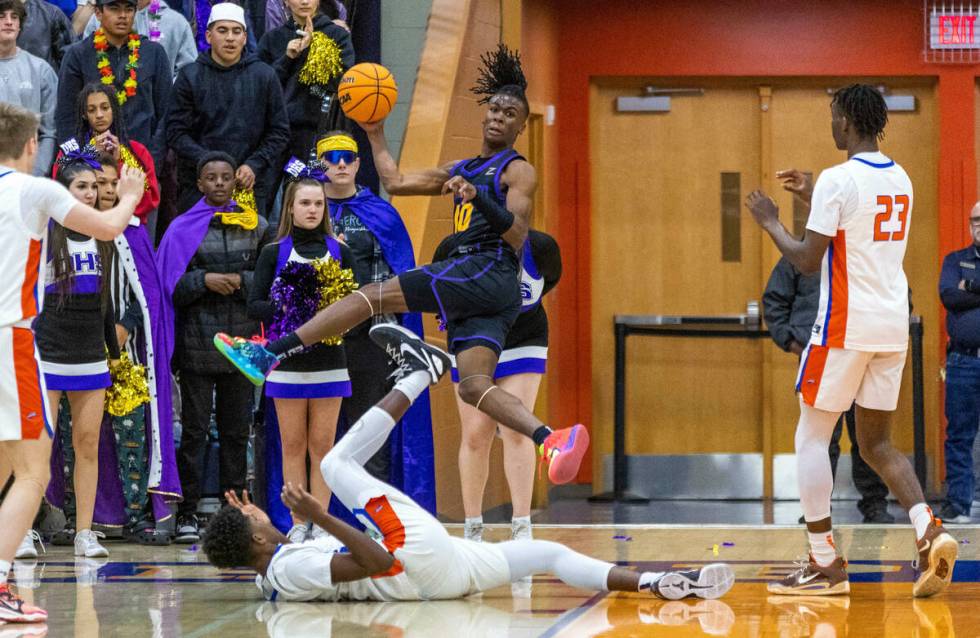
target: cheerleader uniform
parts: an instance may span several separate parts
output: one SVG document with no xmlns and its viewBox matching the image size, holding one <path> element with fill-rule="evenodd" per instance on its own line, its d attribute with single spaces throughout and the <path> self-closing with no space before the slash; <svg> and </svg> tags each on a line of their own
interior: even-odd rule
<svg viewBox="0 0 980 638">
<path fill-rule="evenodd" d="M 54 266 L 49 253 L 43 308 L 35 323 L 36 340 L 41 359 L 41 369 L 48 390 L 81 391 L 101 389 L 112 385 L 106 356 L 106 347 L 112 360 L 120 357 L 111 304 L 103 310 L 100 291 L 104 274 L 97 243 L 93 238 L 66 230 L 72 272 L 69 276 L 68 294 L 63 295 L 58 284 L 54 279 Z"/>
<path fill-rule="evenodd" d="M 268 377 L 265 384 L 265 395 L 272 398 L 293 399 L 307 399 L 351 396 L 351 386 L 344 345 L 330 346 L 317 342 L 301 353 L 284 360 Z M 352 268 L 355 261 L 349 247 L 318 230 L 295 228 L 290 236 L 264 247 L 256 264 L 253 287 L 250 293 L 248 305 L 249 316 L 267 326 L 274 320 L 275 308 L 269 297 L 272 286 L 284 266 L 290 262 L 308 263 L 319 258 L 338 260 L 343 268 Z"/>
<path fill-rule="evenodd" d="M 522 305 L 519 317 L 509 331 L 494 374 L 495 379 L 526 373 L 544 374 L 546 369 L 549 329 L 548 319 L 541 300 L 558 282 L 561 276 L 561 258 L 558 245 L 550 235 L 531 229 L 522 248 L 520 282 Z M 453 357 L 452 379 L 454 383 L 459 383 L 459 374 Z M 439 260 L 442 252 L 449 249 L 441 244 L 437 250 L 433 260 Z"/>
</svg>

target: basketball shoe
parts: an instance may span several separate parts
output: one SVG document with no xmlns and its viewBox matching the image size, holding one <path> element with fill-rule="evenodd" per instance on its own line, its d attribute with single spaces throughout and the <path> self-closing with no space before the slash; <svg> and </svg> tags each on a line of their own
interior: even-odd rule
<svg viewBox="0 0 980 638">
<path fill-rule="evenodd" d="M 547 463 L 549 480 L 554 484 L 564 484 L 573 480 L 577 474 L 583 458 L 589 446 L 589 434 L 585 427 L 579 423 L 571 427 L 553 431 L 538 449 L 544 463 Z"/>
<path fill-rule="evenodd" d="M 216 333 L 213 339 L 214 346 L 241 372 L 256 386 L 263 385 L 268 374 L 277 366 L 279 361 L 277 357 L 266 349 L 260 339 L 247 340 L 240 337 L 232 337 L 224 333 Z"/>
<path fill-rule="evenodd" d="M 397 382 L 407 375 L 417 371 L 425 371 L 430 375 L 431 383 L 435 384 L 451 367 L 450 357 L 438 348 L 427 343 L 412 331 L 394 323 L 381 323 L 373 326 L 369 331 L 369 335 L 374 342 L 385 351 L 392 360 L 396 367 L 390 376 Z"/>
<path fill-rule="evenodd" d="M 0 621 L 11 623 L 33 623 L 46 621 L 48 613 L 44 610 L 27 603 L 21 598 L 10 591 L 8 584 L 5 583 L 0 586 Z"/>
<path fill-rule="evenodd" d="M 919 598 L 932 596 L 944 590 L 952 580 L 953 570 L 958 553 L 958 542 L 942 526 L 941 520 L 933 519 L 922 538 L 917 541 L 918 558 L 913 566 L 921 572 L 913 586 L 913 596 Z"/>
<path fill-rule="evenodd" d="M 808 559 L 799 561 L 795 570 L 781 581 L 769 583 L 767 589 L 769 593 L 783 595 L 810 596 L 823 596 L 849 593 L 849 582 L 846 570 L 847 564 L 846 560 L 839 556 L 830 564 L 826 566 L 819 566 L 811 555 Z"/>
<path fill-rule="evenodd" d="M 659 598 L 670 600 L 678 600 L 690 597 L 709 599 L 719 598 L 729 591 L 735 582 L 734 572 L 729 565 L 722 563 L 713 563 L 697 569 L 664 573 L 644 583 L 641 579 L 640 591 L 648 590 Z"/>
</svg>

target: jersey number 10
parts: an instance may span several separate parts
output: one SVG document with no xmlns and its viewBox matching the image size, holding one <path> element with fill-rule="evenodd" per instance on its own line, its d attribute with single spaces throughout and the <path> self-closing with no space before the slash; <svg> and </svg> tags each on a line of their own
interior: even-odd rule
<svg viewBox="0 0 980 638">
<path fill-rule="evenodd" d="M 905 240 L 909 208 L 909 195 L 902 194 L 893 196 L 881 195 L 877 196 L 877 205 L 883 209 L 875 216 L 874 229 L 874 241 L 900 241 Z M 892 232 L 884 230 L 884 225 L 892 221 L 893 213 L 897 210 L 899 229 Z"/>
<path fill-rule="evenodd" d="M 456 204 L 454 211 L 454 232 L 462 232 L 467 230 L 470 226 L 473 208 L 473 204 L 469 202 L 461 204 Z"/>
</svg>

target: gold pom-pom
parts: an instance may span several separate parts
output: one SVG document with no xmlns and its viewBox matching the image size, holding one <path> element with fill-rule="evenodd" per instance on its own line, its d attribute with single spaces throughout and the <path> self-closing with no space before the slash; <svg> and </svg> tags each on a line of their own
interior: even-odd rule
<svg viewBox="0 0 980 638">
<path fill-rule="evenodd" d="M 339 75 L 343 72 L 342 53 L 336 42 L 331 38 L 320 32 L 313 32 L 307 59 L 298 76 L 298 82 L 307 85 L 326 85 L 330 80 Z"/>
<path fill-rule="evenodd" d="M 317 273 L 321 293 L 318 311 L 323 309 L 342 298 L 348 295 L 359 287 L 350 268 L 343 268 L 336 259 L 318 259 L 311 262 Z M 339 345 L 343 342 L 340 335 L 326 338 L 321 341 L 327 345 Z"/>
<path fill-rule="evenodd" d="M 110 366 L 110 373 L 113 385 L 106 390 L 105 399 L 105 409 L 111 416 L 123 416 L 129 414 L 142 404 L 148 403 L 150 399 L 145 367 L 133 363 L 126 352 L 122 352 L 118 363 Z"/>
</svg>

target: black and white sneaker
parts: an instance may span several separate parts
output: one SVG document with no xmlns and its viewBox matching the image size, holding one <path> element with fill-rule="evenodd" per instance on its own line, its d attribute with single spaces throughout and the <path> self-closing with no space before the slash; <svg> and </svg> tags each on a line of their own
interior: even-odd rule
<svg viewBox="0 0 980 638">
<path fill-rule="evenodd" d="M 734 572 L 729 565 L 722 563 L 716 563 L 703 566 L 699 569 L 663 573 L 661 577 L 653 581 L 649 585 L 651 592 L 661 598 L 669 600 L 678 600 L 689 597 L 695 597 L 705 599 L 714 599 L 719 598 L 729 591 L 735 582 Z"/>
<path fill-rule="evenodd" d="M 397 367 L 391 376 L 396 382 L 412 372 L 425 371 L 430 375 L 431 383 L 435 384 L 451 367 L 450 357 L 440 349 L 425 342 L 411 331 L 399 325 L 391 323 L 381 323 L 373 326 L 369 332 L 371 339 L 379 346 L 383 348 Z"/>
<path fill-rule="evenodd" d="M 201 538 L 200 533 L 199 523 L 195 515 L 184 515 L 178 517 L 175 533 L 175 542 L 179 544 L 190 544 L 199 542 Z"/>
</svg>

